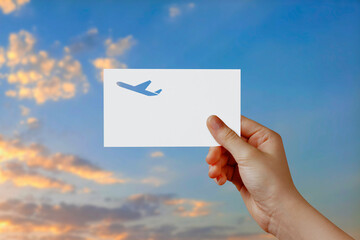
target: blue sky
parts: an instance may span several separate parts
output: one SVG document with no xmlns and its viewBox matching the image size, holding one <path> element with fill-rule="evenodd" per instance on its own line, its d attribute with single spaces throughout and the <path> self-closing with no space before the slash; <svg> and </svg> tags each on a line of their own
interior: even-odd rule
<svg viewBox="0 0 360 240">
<path fill-rule="evenodd" d="M 306 199 L 337 224 L 355 236 L 359 237 L 360 210 L 356 203 L 360 201 L 359 125 L 360 119 L 360 4 L 356 1 L 222 1 L 74 1 L 69 0 L 48 2 L 31 0 L 21 5 L 0 4 L 0 136 L 0 157 L 3 179 L 0 183 L 3 201 L 0 205 L 1 216 L 7 213 L 2 207 L 5 203 L 14 205 L 14 198 L 24 206 L 31 203 L 43 210 L 46 203 L 53 207 L 60 203 L 61 211 L 68 212 L 69 204 L 88 217 L 85 204 L 98 209 L 104 217 L 89 222 L 87 228 L 66 218 L 44 217 L 53 215 L 47 212 L 26 220 L 32 229 L 40 229 L 33 218 L 43 221 L 43 226 L 69 227 L 74 230 L 55 232 L 36 232 L 58 238 L 90 236 L 95 239 L 145 239 L 153 234 L 157 239 L 259 239 L 266 237 L 249 216 L 240 196 L 230 184 L 218 188 L 207 176 L 206 148 L 103 148 L 102 82 L 95 59 L 108 59 L 115 66 L 131 68 L 192 68 L 240 68 L 242 72 L 242 113 L 282 134 L 294 182 Z M 145 213 L 135 219 L 111 220 L 107 213 L 110 208 L 136 206 L 141 199 Z M 40 58 L 40 49 L 48 54 L 43 63 L 55 62 L 48 75 L 40 63 L 15 63 L 16 59 Z M 8 240 L 22 234 L 19 221 L 0 217 L 0 222 L 7 222 Z M 30 83 L 10 79 L 21 71 L 27 73 L 32 71 L 42 76 Z M 110 229 L 100 231 L 96 223 L 122 224 L 117 232 Z M 115 54 L 107 54 L 109 38 L 119 52 Z M 110 173 L 106 184 L 95 176 Z M 71 85 L 69 92 L 61 91 L 63 82 Z M 73 61 L 63 67 L 60 62 L 67 57 Z M 30 88 L 32 92 L 26 95 L 20 92 L 20 88 Z M 50 167 L 44 163 L 47 158 L 56 163 Z M 67 67 L 81 65 L 70 74 Z M 35 157 L 22 157 L 21 152 L 28 156 L 35 151 Z M 50 92 L 41 86 L 55 86 Z M 35 184 L 38 180 L 43 183 L 49 181 L 53 184 Z M 22 186 L 29 181 L 35 182 L 29 186 Z M 65 191 L 68 185 L 72 186 L 72 191 Z M 14 208 L 13 214 L 23 214 Z M 16 55 L 11 60 L 9 52 Z M 156 209 L 158 213 L 153 213 L 149 209 Z M 10 41 L 11 34 L 17 38 Z"/>
</svg>

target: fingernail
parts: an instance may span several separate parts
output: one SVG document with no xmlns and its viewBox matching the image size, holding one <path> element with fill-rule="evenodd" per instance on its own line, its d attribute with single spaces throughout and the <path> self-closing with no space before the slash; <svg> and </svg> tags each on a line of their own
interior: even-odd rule
<svg viewBox="0 0 360 240">
<path fill-rule="evenodd" d="M 216 179 L 217 184 L 220 184 L 221 176 L 218 176 Z"/>
<path fill-rule="evenodd" d="M 216 131 L 217 130 L 221 128 L 224 124 L 217 116 L 213 115 L 209 117 L 209 124 L 212 129 Z"/>
</svg>

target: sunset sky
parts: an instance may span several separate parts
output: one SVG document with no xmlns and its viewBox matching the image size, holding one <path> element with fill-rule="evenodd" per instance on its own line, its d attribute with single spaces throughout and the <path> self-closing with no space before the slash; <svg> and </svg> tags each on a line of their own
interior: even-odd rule
<svg viewBox="0 0 360 240">
<path fill-rule="evenodd" d="M 268 239 L 272 237 L 262 231 L 248 213 L 239 194 L 229 182 L 220 188 L 207 176 L 208 168 L 205 159 L 208 148 L 103 148 L 102 68 L 229 69 L 242 69 L 242 114 L 273 129 L 282 135 L 295 184 L 307 200 L 332 221 L 356 238 L 360 238 L 360 141 L 360 3 L 356 1 L 260 1 L 253 0 L 233 1 L 88 1 L 0 0 L 0 239 L 13 240 L 143 240 Z"/>
</svg>

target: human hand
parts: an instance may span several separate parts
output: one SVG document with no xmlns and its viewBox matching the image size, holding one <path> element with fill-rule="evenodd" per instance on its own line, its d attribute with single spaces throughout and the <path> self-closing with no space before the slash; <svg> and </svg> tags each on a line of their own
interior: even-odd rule
<svg viewBox="0 0 360 240">
<path fill-rule="evenodd" d="M 242 116 L 241 127 L 242 138 L 241 138 L 229 128 L 216 116 L 210 116 L 207 122 L 208 127 L 215 140 L 222 146 L 210 148 L 206 160 L 209 165 L 209 177 L 214 179 L 218 185 L 222 185 L 227 181 L 232 182 L 241 194 L 246 206 L 252 216 L 262 229 L 268 232 L 271 218 L 284 198 L 292 198 L 298 194 L 291 178 L 281 138 L 277 133 L 247 118 Z"/>
<path fill-rule="evenodd" d="M 289 169 L 282 141 L 280 135 L 254 121 L 242 116 L 241 121 L 241 138 L 228 127 L 216 116 L 210 116 L 207 121 L 207 125 L 211 133 L 215 139 L 221 146 L 217 147 L 211 147 L 205 161 L 209 164 L 209 177 L 214 179 L 218 185 L 223 185 L 227 181 L 232 182 L 240 193 L 249 212 L 262 229 L 276 236 L 280 239 L 352 239 L 348 235 L 338 228 L 313 208 L 305 201 L 297 190 L 292 180 Z"/>
</svg>

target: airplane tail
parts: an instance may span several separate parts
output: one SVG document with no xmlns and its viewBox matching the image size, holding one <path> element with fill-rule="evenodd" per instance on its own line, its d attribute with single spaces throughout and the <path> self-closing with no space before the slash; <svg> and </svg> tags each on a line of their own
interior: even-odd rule
<svg viewBox="0 0 360 240">
<path fill-rule="evenodd" d="M 160 94 L 162 90 L 163 89 L 160 89 L 154 92 L 157 94 Z"/>
</svg>

